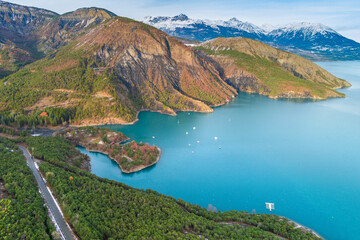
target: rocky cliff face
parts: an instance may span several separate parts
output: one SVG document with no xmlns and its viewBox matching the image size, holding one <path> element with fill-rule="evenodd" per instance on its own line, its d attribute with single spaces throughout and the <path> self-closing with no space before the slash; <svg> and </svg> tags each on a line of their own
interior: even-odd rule
<svg viewBox="0 0 360 240">
<path fill-rule="evenodd" d="M 47 10 L 36 8 L 23 6 L 6 2 L 0 1 L 0 22 L 1 26 L 9 31 L 18 35 L 19 36 L 26 36 L 32 33 L 33 30 L 37 29 L 50 19 L 58 15 L 58 14 Z"/>
<path fill-rule="evenodd" d="M 335 89 L 352 86 L 349 83 L 334 76 L 310 61 L 297 55 L 283 51 L 257 41 L 245 38 L 218 38 L 202 44 L 200 48 L 212 56 L 220 65 L 224 72 L 224 76 L 229 83 L 241 91 L 254 92 L 269 96 L 275 98 L 315 98 L 322 99 L 330 97 L 338 97 L 344 95 L 332 90 Z"/>
<path fill-rule="evenodd" d="M 152 103 L 145 108 L 157 106 L 155 110 L 161 110 L 164 106 L 168 111 L 181 110 L 212 111 L 207 105 L 217 105 L 226 103 L 235 96 L 236 92 L 222 80 L 214 66 L 200 55 L 195 52 L 190 48 L 185 46 L 180 42 L 170 37 L 161 31 L 149 26 L 136 22 L 121 18 L 114 18 L 107 22 L 99 25 L 77 40 L 79 43 L 76 48 L 90 49 L 95 46 L 98 50 L 92 53 L 97 60 L 105 62 L 107 66 L 113 68 L 119 79 L 126 86 L 133 86 L 129 91 L 138 93 L 146 100 Z"/>
<path fill-rule="evenodd" d="M 254 74 L 236 66 L 236 62 L 235 60 L 225 56 L 211 56 L 213 59 L 216 65 L 220 75 L 227 83 L 237 89 L 238 91 L 252 93 L 260 93 L 263 91 L 268 91 L 265 85 L 263 85 L 260 79 Z"/>
<path fill-rule="evenodd" d="M 0 1 L 0 50 L 2 50 L 0 58 L 0 78 L 16 71 L 23 66 L 43 57 L 44 55 L 65 45 L 82 32 L 116 15 L 104 9 L 94 8 L 84 8 L 61 15 L 47 10 L 19 5 Z"/>
</svg>

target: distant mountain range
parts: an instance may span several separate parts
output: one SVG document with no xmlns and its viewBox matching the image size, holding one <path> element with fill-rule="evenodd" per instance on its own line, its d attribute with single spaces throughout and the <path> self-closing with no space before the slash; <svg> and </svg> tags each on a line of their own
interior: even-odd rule
<svg viewBox="0 0 360 240">
<path fill-rule="evenodd" d="M 226 21 L 220 20 L 213 20 L 191 19 L 183 14 L 172 17 L 146 17 L 141 21 L 160 29 L 173 36 L 195 40 L 202 42 L 219 37 L 244 37 L 258 40 L 280 49 L 295 53 L 313 60 L 351 60 L 360 59 L 360 43 L 345 37 L 338 33 L 334 30 L 324 25 L 316 23 L 305 23 L 307 22 L 289 24 L 281 26 L 264 25 L 259 27 L 251 23 L 241 21 L 235 18 Z"/>
</svg>

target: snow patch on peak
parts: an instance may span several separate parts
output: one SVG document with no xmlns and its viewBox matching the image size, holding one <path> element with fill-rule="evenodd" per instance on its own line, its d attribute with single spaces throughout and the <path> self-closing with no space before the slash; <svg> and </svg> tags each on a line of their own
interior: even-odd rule
<svg viewBox="0 0 360 240">
<path fill-rule="evenodd" d="M 145 17 L 142 21 L 147 24 L 153 25 L 153 26 L 166 31 L 174 31 L 178 28 L 194 28 L 195 24 L 207 25 L 208 26 L 217 29 L 220 27 L 228 27 L 252 33 L 263 33 L 263 30 L 255 25 L 247 22 L 243 22 L 234 17 L 226 21 L 222 20 L 194 19 L 190 19 L 186 14 L 182 14 L 172 17 L 167 17 L 163 16 L 157 17 Z"/>
<path fill-rule="evenodd" d="M 252 33 L 264 33 L 264 30 L 253 24 L 248 22 L 243 22 L 235 18 L 233 18 L 227 21 L 224 21 L 223 26 L 227 27 L 231 27 L 235 28 L 239 30 L 241 30 Z"/>
<path fill-rule="evenodd" d="M 251 23 L 242 21 L 234 17 L 226 21 L 227 20 L 190 19 L 186 14 L 180 14 L 173 17 L 162 16 L 158 17 L 144 17 L 143 22 L 154 26 L 155 27 L 167 32 L 172 32 L 182 28 L 195 29 L 203 29 L 205 27 L 213 28 L 215 31 L 220 32 L 220 28 L 230 28 L 228 29 L 235 32 L 235 30 L 242 31 L 260 36 L 280 37 L 286 34 L 288 38 L 290 33 L 294 37 L 300 34 L 304 39 L 308 38 L 312 39 L 320 34 L 324 36 L 329 33 L 334 34 L 338 34 L 336 31 L 322 24 L 305 22 L 296 23 L 292 23 L 284 25 L 274 25 L 266 24 L 259 27 Z"/>
<path fill-rule="evenodd" d="M 181 14 L 173 17 L 164 16 L 156 17 L 145 17 L 142 21 L 142 22 L 153 26 L 159 29 L 167 31 L 174 31 L 178 28 L 192 28 L 192 23 L 193 25 L 196 21 L 193 20 L 188 18 L 185 14 Z"/>
</svg>

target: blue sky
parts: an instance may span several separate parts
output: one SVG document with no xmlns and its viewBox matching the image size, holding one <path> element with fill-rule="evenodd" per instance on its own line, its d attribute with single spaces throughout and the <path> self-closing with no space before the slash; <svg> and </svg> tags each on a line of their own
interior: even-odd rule
<svg viewBox="0 0 360 240">
<path fill-rule="evenodd" d="M 345 36 L 360 42 L 360 0 L 325 0 L 254 0 L 250 1 L 236 0 L 60 0 L 10 0 L 10 2 L 49 9 L 59 13 L 71 11 L 81 7 L 88 7 L 93 6 L 105 8 L 121 16 L 125 16 L 139 20 L 145 16 L 172 16 L 181 13 L 187 14 L 191 18 L 221 19 L 225 20 L 235 17 L 243 21 L 247 21 L 257 25 L 268 24 L 282 24 L 294 22 L 313 22 L 322 23 L 336 30 Z"/>
</svg>

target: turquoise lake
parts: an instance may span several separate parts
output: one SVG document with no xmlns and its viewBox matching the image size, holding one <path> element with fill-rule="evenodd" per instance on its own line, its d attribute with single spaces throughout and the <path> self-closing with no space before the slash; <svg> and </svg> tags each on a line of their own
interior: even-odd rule
<svg viewBox="0 0 360 240">
<path fill-rule="evenodd" d="M 142 111 L 136 124 L 127 126 L 115 125 L 107 126 L 112 129 L 121 131 L 132 139 L 157 145 L 163 150 L 160 161 L 154 166 L 134 174 L 122 174 L 117 164 L 101 153 L 90 153 L 81 148 L 82 152 L 89 154 L 91 158 L 92 172 L 98 176 L 119 181 L 137 188 L 150 189 L 206 207 L 210 204 L 221 210 L 245 210 L 250 212 L 254 209 L 259 213 L 270 213 L 265 207 L 265 202 L 275 202 L 275 209 L 272 213 L 287 217 L 314 230 L 327 239 L 360 239 L 360 60 L 349 62 L 322 62 L 318 64 L 337 76 L 350 82 L 354 86 L 340 91 L 346 94 L 347 98 L 332 99 L 324 101 L 299 103 L 291 101 L 273 100 L 263 96 L 242 93 L 231 103 L 214 109 L 213 113 L 208 114 L 181 112 L 176 117 Z"/>
</svg>

